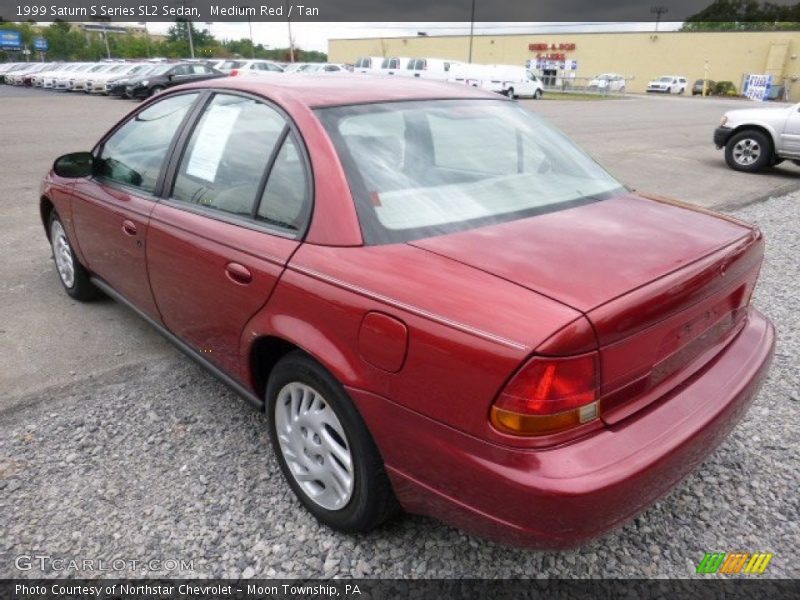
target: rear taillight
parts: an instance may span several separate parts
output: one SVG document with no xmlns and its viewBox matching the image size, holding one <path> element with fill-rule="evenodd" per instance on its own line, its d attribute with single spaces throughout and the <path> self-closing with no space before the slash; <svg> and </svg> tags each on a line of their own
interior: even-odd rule
<svg viewBox="0 0 800 600">
<path fill-rule="evenodd" d="M 576 356 L 562 358 L 536 357 L 530 360 L 511 380 L 496 400 L 491 410 L 491 421 L 500 431 L 517 435 L 535 436 L 553 434 L 582 425 L 599 418 L 598 393 L 598 356 L 596 352 Z"/>
<path fill-rule="evenodd" d="M 229 76 L 234 77 L 232 76 L 236 76 L 239 74 L 239 70 L 237 69 L 232 69 L 230 72 Z"/>
</svg>

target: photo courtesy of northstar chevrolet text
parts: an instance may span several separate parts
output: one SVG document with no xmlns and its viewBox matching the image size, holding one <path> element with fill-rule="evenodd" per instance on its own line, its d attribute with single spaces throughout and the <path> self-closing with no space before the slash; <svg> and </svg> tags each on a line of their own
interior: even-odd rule
<svg viewBox="0 0 800 600">
<path fill-rule="evenodd" d="M 4 248 L 0 424 L 0 586 L 9 598 L 234 598 L 339 596 L 512 597 L 540 592 L 529 579 L 547 579 L 548 596 L 702 594 L 721 586 L 729 594 L 787 597 L 798 591 L 800 356 L 797 224 L 800 216 L 800 4 L 716 0 L 676 0 L 659 5 L 464 0 L 447 4 L 366 2 L 224 4 L 203 0 L 34 3 L 0 0 L 0 101 L 4 138 L 0 175 Z M 641 584 L 658 577 L 664 590 Z"/>
</svg>

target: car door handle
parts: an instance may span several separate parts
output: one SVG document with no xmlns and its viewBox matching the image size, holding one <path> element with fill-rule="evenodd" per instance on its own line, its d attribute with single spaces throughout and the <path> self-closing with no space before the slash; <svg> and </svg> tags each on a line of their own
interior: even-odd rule
<svg viewBox="0 0 800 600">
<path fill-rule="evenodd" d="M 249 269 L 239 263 L 231 262 L 226 265 L 225 272 L 229 279 L 236 283 L 244 285 L 249 284 L 252 280 L 252 274 Z"/>
<path fill-rule="evenodd" d="M 128 220 L 124 220 L 122 225 L 122 229 L 124 233 L 130 236 L 135 236 L 137 233 L 137 228 L 134 222 Z"/>
</svg>

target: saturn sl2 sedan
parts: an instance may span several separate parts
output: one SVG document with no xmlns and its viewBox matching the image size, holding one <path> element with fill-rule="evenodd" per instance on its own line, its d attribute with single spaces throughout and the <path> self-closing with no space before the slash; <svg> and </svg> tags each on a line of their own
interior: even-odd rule
<svg viewBox="0 0 800 600">
<path fill-rule="evenodd" d="M 305 507 L 322 522 L 346 533 L 370 530 L 400 510 L 428 514 L 485 537 L 525 547 L 561 547 L 579 544 L 624 522 L 656 501 L 702 462 L 746 412 L 768 368 L 775 340 L 771 323 L 750 304 L 765 249 L 760 231 L 746 223 L 662 198 L 633 194 L 552 127 L 517 103 L 473 88 L 399 78 L 376 84 L 365 78 L 288 75 L 277 79 L 235 78 L 179 86 L 153 97 L 112 128 L 92 150 L 59 157 L 41 187 L 40 211 L 63 289 L 76 300 L 89 300 L 103 292 L 134 310 L 189 355 L 269 415 L 269 436 L 286 480 Z"/>
</svg>

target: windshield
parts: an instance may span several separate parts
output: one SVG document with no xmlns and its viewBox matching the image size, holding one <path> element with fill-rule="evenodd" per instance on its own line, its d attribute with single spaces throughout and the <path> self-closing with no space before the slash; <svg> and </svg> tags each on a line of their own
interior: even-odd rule
<svg viewBox="0 0 800 600">
<path fill-rule="evenodd" d="M 667 82 L 667 83 L 671 82 L 673 78 L 671 77 L 662 77 L 658 80 L 661 82 Z"/>
<path fill-rule="evenodd" d="M 542 119 L 511 102 L 483 99 L 397 102 L 324 108 L 316 111 L 339 153 L 353 194 L 366 244 L 403 242 L 527 217 L 602 199 L 621 192 L 625 189 L 587 155 Z"/>
<path fill-rule="evenodd" d="M 229 70 L 240 68 L 244 63 L 241 61 L 225 61 L 220 67 L 220 69 Z"/>
</svg>

